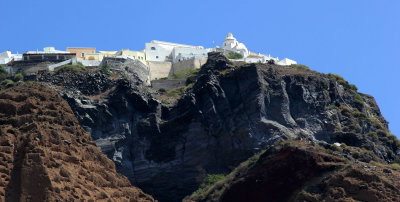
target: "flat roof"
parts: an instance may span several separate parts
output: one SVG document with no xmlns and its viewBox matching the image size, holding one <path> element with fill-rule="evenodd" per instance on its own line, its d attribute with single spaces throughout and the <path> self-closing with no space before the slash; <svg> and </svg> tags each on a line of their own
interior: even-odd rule
<svg viewBox="0 0 400 202">
<path fill-rule="evenodd" d="M 69 53 L 71 52 L 56 50 L 55 49 L 48 51 L 46 51 L 46 49 L 43 51 L 38 51 L 40 50 L 32 51 L 28 51 L 23 54 L 51 54 L 55 53 L 58 54 L 65 53 Z"/>
</svg>

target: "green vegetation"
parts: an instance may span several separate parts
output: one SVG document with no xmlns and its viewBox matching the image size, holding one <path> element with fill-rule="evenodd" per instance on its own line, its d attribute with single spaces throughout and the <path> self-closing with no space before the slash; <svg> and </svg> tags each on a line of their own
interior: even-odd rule
<svg viewBox="0 0 400 202">
<path fill-rule="evenodd" d="M 15 86 L 16 84 L 15 82 L 9 79 L 4 79 L 6 80 L 2 80 L 0 84 L 1 89 L 9 88 Z"/>
<path fill-rule="evenodd" d="M 170 79 L 185 79 L 189 77 L 197 74 L 200 70 L 201 69 L 183 69 L 171 75 Z"/>
<path fill-rule="evenodd" d="M 346 89 L 350 89 L 354 91 L 355 92 L 359 91 L 358 90 L 358 89 L 354 84 L 350 84 L 348 81 L 344 80 L 344 78 L 339 75 L 335 74 L 328 73 L 327 76 L 336 81 L 341 85 L 345 87 Z"/>
<path fill-rule="evenodd" d="M 107 74 L 111 74 L 111 66 L 107 64 L 103 64 L 101 67 L 101 71 L 102 71 Z"/>
<path fill-rule="evenodd" d="M 363 100 L 360 94 L 356 93 L 354 96 L 354 103 L 358 109 L 362 110 L 362 109 L 365 105 Z"/>
<path fill-rule="evenodd" d="M 88 69 L 82 64 L 80 63 L 78 63 L 74 65 L 65 65 L 57 69 L 56 72 L 66 72 L 70 71 L 77 72 L 83 71 Z"/>
<path fill-rule="evenodd" d="M 228 73 L 229 71 L 230 73 L 231 69 L 226 69 L 222 71 L 220 71 L 220 75 L 222 76 L 226 76 Z"/>
<path fill-rule="evenodd" d="M 378 134 L 375 133 L 377 132 L 370 132 L 366 134 L 368 135 L 367 136 L 371 138 L 373 140 L 371 141 L 378 142 L 379 140 Z"/>
<path fill-rule="evenodd" d="M 340 131 L 349 132 L 354 132 L 358 133 L 363 131 L 363 128 L 361 126 L 369 128 L 368 131 L 375 131 L 365 134 L 369 137 L 376 142 L 378 139 L 378 137 L 381 137 L 380 140 L 385 142 L 389 142 L 386 137 L 388 136 L 383 123 L 376 117 L 372 115 L 372 116 L 367 113 L 362 112 L 356 108 L 351 108 L 346 105 L 342 104 L 338 106 L 336 105 L 330 105 L 325 108 L 328 109 L 337 109 L 341 115 L 349 118 L 345 125 L 342 125 L 342 129 L 336 128 Z M 397 147 L 394 140 L 392 142 L 396 148 Z M 356 97 L 355 99 L 359 100 L 361 97 Z"/>
<path fill-rule="evenodd" d="M 199 187 L 193 194 L 198 195 L 202 194 L 203 193 L 214 184 L 219 181 L 224 179 L 225 177 L 225 175 L 221 174 L 208 174 L 206 178 L 205 178 L 203 182 Z"/>
<path fill-rule="evenodd" d="M 170 90 L 165 92 L 165 95 L 169 97 L 178 98 L 179 98 L 190 88 L 192 88 L 193 84 L 189 84 L 189 85 L 176 88 Z"/>
<path fill-rule="evenodd" d="M 370 161 L 371 164 L 381 168 L 390 168 L 394 170 L 400 171 L 400 164 L 396 163 L 389 164 L 385 164 L 374 161 Z"/>
<path fill-rule="evenodd" d="M 299 70 L 310 71 L 312 70 L 308 67 L 308 66 L 300 64 L 294 64 L 290 65 L 290 66 Z"/>
<path fill-rule="evenodd" d="M 7 71 L 4 66 L 0 65 L 0 80 L 3 80 L 9 77 L 9 73 Z"/>
<path fill-rule="evenodd" d="M 230 52 L 225 56 L 229 59 L 242 59 L 243 57 L 241 54 L 233 52 Z"/>
<path fill-rule="evenodd" d="M 212 175 L 208 175 L 205 181 L 200 185 L 199 189 L 194 192 L 191 197 L 198 199 L 198 201 L 204 201 L 204 197 L 212 192 L 213 197 L 220 196 L 225 190 L 233 181 L 234 179 L 244 175 L 257 164 L 261 156 L 263 156 L 269 148 L 265 148 L 267 149 L 263 150 L 249 158 L 249 159 L 243 162 L 237 167 L 228 175 L 216 174 Z"/>
<path fill-rule="evenodd" d="M 23 81 L 24 77 L 24 76 L 21 72 L 14 75 L 14 81 L 18 82 L 19 81 Z"/>
<path fill-rule="evenodd" d="M 12 87 L 20 84 L 23 83 L 24 79 L 24 73 L 22 72 L 18 73 L 13 76 L 6 70 L 4 66 L 0 65 L 0 89 L 3 89 Z"/>
<path fill-rule="evenodd" d="M 340 113 L 345 116 L 350 117 L 351 117 L 352 113 L 352 109 L 344 105 L 341 105 L 340 108 L 341 109 Z"/>
<path fill-rule="evenodd" d="M 400 171 L 400 164 L 396 163 L 392 163 L 394 164 L 390 164 L 390 167 L 395 170 Z"/>
<path fill-rule="evenodd" d="M 335 105 L 333 104 L 326 107 L 328 110 L 338 109 L 339 108 Z"/>
<path fill-rule="evenodd" d="M 161 100 L 162 103 L 166 105 L 171 104 L 166 100 Z"/>
<path fill-rule="evenodd" d="M 394 135 L 390 133 L 387 133 L 387 135 L 385 139 L 388 144 L 388 146 L 392 147 L 393 150 L 397 152 L 400 150 L 400 140 Z"/>
</svg>

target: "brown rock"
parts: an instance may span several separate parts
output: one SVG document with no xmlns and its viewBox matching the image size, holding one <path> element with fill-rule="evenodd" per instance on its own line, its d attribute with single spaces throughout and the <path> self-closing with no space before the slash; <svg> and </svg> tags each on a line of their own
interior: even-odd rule
<svg viewBox="0 0 400 202">
<path fill-rule="evenodd" d="M 193 194 L 183 200 L 187 202 L 202 201 L 227 201 L 231 202 L 240 201 L 250 201 L 254 202 L 269 201 L 366 201 L 370 202 L 381 201 L 399 201 L 400 197 L 400 172 L 386 167 L 391 172 L 386 172 L 381 169 L 364 169 L 375 167 L 371 164 L 362 162 L 355 164 L 339 156 L 333 151 L 301 141 L 287 141 L 266 151 L 256 155 L 244 162 L 231 173 L 222 180 L 217 182 L 204 191 Z"/>
<path fill-rule="evenodd" d="M 0 92 L 0 201 L 53 201 L 62 200 L 73 201 L 79 200 L 110 201 L 155 201 L 152 197 L 144 193 L 139 189 L 132 186 L 125 176 L 120 175 L 116 172 L 114 163 L 105 156 L 95 145 L 88 134 L 81 128 L 69 106 L 56 92 L 38 83 L 31 83 L 1 91 Z M 85 142 L 84 146 L 81 142 Z"/>
</svg>

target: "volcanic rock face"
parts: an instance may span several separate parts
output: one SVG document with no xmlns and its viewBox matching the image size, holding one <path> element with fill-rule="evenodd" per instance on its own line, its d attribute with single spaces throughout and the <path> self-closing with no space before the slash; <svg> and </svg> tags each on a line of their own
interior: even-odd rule
<svg viewBox="0 0 400 202">
<path fill-rule="evenodd" d="M 162 201 L 178 201 L 195 190 L 201 181 L 200 177 L 210 173 L 226 173 L 252 155 L 279 140 L 303 136 L 314 142 L 322 141 L 327 143 L 342 142 L 352 146 L 367 148 L 384 160 L 390 160 L 394 158 L 399 145 L 388 134 L 387 123 L 381 115 L 374 99 L 370 96 L 357 93 L 349 84 L 338 78 L 311 71 L 298 70 L 294 68 L 263 64 L 250 64 L 239 66 L 232 64 L 223 56 L 217 53 L 212 53 L 196 78 L 190 78 L 193 85 L 174 106 L 167 106 L 152 97 L 145 86 L 130 83 L 124 80 L 118 80 L 110 90 L 99 93 L 76 91 L 70 88 L 59 88 L 60 84 L 52 82 L 62 96 L 67 100 L 82 126 L 90 133 L 97 144 L 116 164 L 119 172 L 127 176 L 133 183 Z"/>
<path fill-rule="evenodd" d="M 155 201 L 152 197 L 133 187 L 126 177 L 116 173 L 114 163 L 106 157 L 94 143 L 89 135 L 80 126 L 69 106 L 55 91 L 37 83 L 30 83 L 17 87 L 0 91 L 0 201 L 57 201 L 61 200 L 72 201 L 82 200 L 93 201 Z"/>
</svg>

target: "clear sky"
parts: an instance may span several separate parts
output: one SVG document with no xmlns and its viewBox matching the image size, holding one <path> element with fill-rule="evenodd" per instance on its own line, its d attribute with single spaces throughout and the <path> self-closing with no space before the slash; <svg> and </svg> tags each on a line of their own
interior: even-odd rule
<svg viewBox="0 0 400 202">
<path fill-rule="evenodd" d="M 2 17 L 2 25 L 0 31 L 0 52 L 10 49 L 14 52 L 41 49 L 46 46 L 54 46 L 61 51 L 69 47 L 95 47 L 99 50 L 117 50 L 125 48 L 140 50 L 144 48 L 144 43 L 153 40 L 160 40 L 209 47 L 220 45 L 228 32 L 232 32 L 239 41 L 244 43 L 251 51 L 264 53 L 281 58 L 287 57 L 321 72 L 340 74 L 351 83 L 356 84 L 360 91 L 374 96 L 384 116 L 390 123 L 391 132 L 400 137 L 400 86 L 398 81 L 400 76 L 400 0 L 281 0 L 269 1 L 233 0 L 229 1 L 221 0 L 184 1 L 124 0 L 107 1 L 103 0 L 34 0 L 0 0 L 0 13 Z"/>
</svg>

